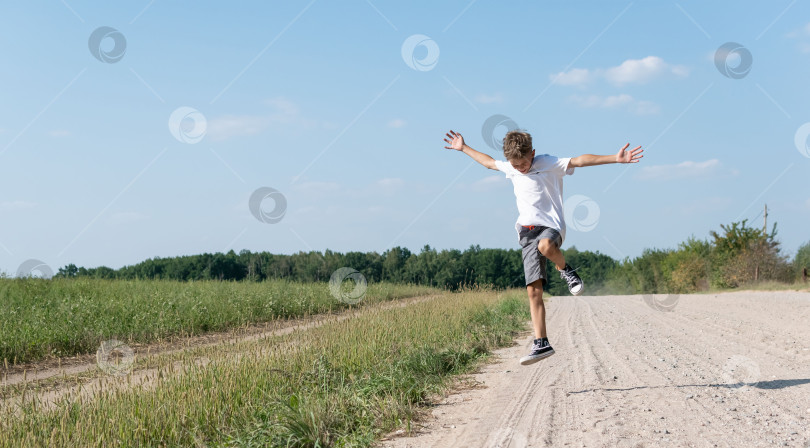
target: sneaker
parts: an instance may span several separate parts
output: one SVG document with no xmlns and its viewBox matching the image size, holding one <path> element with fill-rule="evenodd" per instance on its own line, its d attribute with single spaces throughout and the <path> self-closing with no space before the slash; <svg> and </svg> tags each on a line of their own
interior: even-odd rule
<svg viewBox="0 0 810 448">
<path fill-rule="evenodd" d="M 550 346 L 547 338 L 540 338 L 535 340 L 534 338 L 532 350 L 530 354 L 521 358 L 519 363 L 522 365 L 529 365 L 553 355 L 555 353 L 552 347 Z"/>
<path fill-rule="evenodd" d="M 583 282 L 574 269 L 571 268 L 567 263 L 564 268 L 559 271 L 561 278 L 567 283 L 569 291 L 572 295 L 577 296 L 583 292 L 584 288 Z"/>
</svg>

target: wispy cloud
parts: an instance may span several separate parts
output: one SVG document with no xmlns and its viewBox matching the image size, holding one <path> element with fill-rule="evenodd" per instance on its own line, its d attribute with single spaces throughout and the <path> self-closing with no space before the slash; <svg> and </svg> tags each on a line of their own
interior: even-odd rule
<svg viewBox="0 0 810 448">
<path fill-rule="evenodd" d="M 810 22 L 800 29 L 787 33 L 786 37 L 793 39 L 798 40 L 798 47 L 801 52 L 806 54 L 810 52 Z"/>
<path fill-rule="evenodd" d="M 807 23 L 806 25 L 801 28 L 800 29 L 789 32 L 786 36 L 790 38 L 810 37 L 810 23 Z"/>
<path fill-rule="evenodd" d="M 14 211 L 18 210 L 29 209 L 34 207 L 38 204 L 31 202 L 19 200 L 14 201 L 0 202 L 0 212 Z"/>
<path fill-rule="evenodd" d="M 627 94 L 621 94 L 617 95 L 604 97 L 597 95 L 592 95 L 584 96 L 576 95 L 569 97 L 570 101 L 582 107 L 587 108 L 618 109 L 627 110 L 638 115 L 649 115 L 658 113 L 660 109 L 658 105 L 650 101 L 642 100 L 638 100 Z"/>
<path fill-rule="evenodd" d="M 305 192 L 314 192 L 321 194 L 324 192 L 338 193 L 342 190 L 342 185 L 336 182 L 314 181 L 309 181 L 305 182 L 301 182 L 293 186 L 294 190 Z"/>
<path fill-rule="evenodd" d="M 619 66 L 610 68 L 605 71 L 605 78 L 610 82 L 616 85 L 623 85 L 629 83 L 645 83 L 666 73 L 670 73 L 680 77 L 684 77 L 688 75 L 688 69 L 682 66 L 674 66 L 666 63 L 662 58 L 654 56 L 649 56 L 642 59 L 636 60 L 626 60 Z"/>
<path fill-rule="evenodd" d="M 375 183 L 377 187 L 388 189 L 398 189 L 404 186 L 405 183 L 403 179 L 399 178 L 384 178 L 379 180 Z"/>
<path fill-rule="evenodd" d="M 575 69 L 577 68 L 569 70 L 568 72 L 560 72 L 549 76 L 550 80 L 559 85 L 570 86 L 583 86 L 591 82 L 594 78 L 594 74 L 588 69 Z"/>
<path fill-rule="evenodd" d="M 398 118 L 390 120 L 386 125 L 390 128 L 400 128 L 404 127 L 408 123 L 403 119 Z"/>
<path fill-rule="evenodd" d="M 275 109 L 275 112 L 269 115 L 270 120 L 275 123 L 290 125 L 314 126 L 316 124 L 315 120 L 308 119 L 302 116 L 302 114 L 298 105 L 287 99 L 282 97 L 267 99 L 265 103 L 269 105 Z"/>
<path fill-rule="evenodd" d="M 499 104 L 504 102 L 504 99 L 501 93 L 496 93 L 494 94 L 479 94 L 475 96 L 474 101 L 481 104 Z"/>
<path fill-rule="evenodd" d="M 148 219 L 147 215 L 137 212 L 119 212 L 110 216 L 108 221 L 114 224 L 124 224 L 143 220 Z"/>
<path fill-rule="evenodd" d="M 306 118 L 302 115 L 298 106 L 288 99 L 279 97 L 266 100 L 264 103 L 275 109 L 268 114 L 256 115 L 227 115 L 213 118 L 208 121 L 207 134 L 214 140 L 220 141 L 235 137 L 255 135 L 261 133 L 271 126 L 275 125 L 309 128 L 317 126 L 317 121 Z"/>
<path fill-rule="evenodd" d="M 233 137 L 254 135 L 263 131 L 271 124 L 272 120 L 266 116 L 238 115 L 227 115 L 211 119 L 208 123 L 207 134 L 214 140 L 225 140 Z"/>
<path fill-rule="evenodd" d="M 483 178 L 474 182 L 467 187 L 463 186 L 459 187 L 463 189 L 468 189 L 472 191 L 478 192 L 482 192 L 489 191 L 500 188 L 508 184 L 506 179 L 503 175 L 497 174 L 499 175 L 491 175 Z"/>
<path fill-rule="evenodd" d="M 662 58 L 655 56 L 648 56 L 641 59 L 629 59 L 614 67 L 591 69 L 574 68 L 568 71 L 549 75 L 549 79 L 558 85 L 573 86 L 581 87 L 592 82 L 597 79 L 603 79 L 612 84 L 618 86 L 629 84 L 643 84 L 667 74 L 671 74 L 680 77 L 688 76 L 689 70 L 684 66 L 666 63 Z"/>
<path fill-rule="evenodd" d="M 660 181 L 691 178 L 704 178 L 733 175 L 739 174 L 736 170 L 723 167 L 721 163 L 718 159 L 712 159 L 702 162 L 686 161 L 673 165 L 661 165 L 647 166 L 642 168 L 637 176 L 641 180 L 656 180 Z"/>
</svg>

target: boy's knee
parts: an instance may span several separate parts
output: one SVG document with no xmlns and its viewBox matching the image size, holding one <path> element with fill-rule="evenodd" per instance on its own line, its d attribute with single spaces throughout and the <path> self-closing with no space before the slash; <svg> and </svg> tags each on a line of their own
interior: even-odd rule
<svg viewBox="0 0 810 448">
<path fill-rule="evenodd" d="M 527 285 L 527 289 L 530 295 L 535 295 L 539 294 L 542 295 L 543 291 L 543 283 L 542 279 L 539 279 Z"/>
<path fill-rule="evenodd" d="M 538 250 L 542 253 L 546 253 L 554 249 L 556 249 L 556 244 L 553 243 L 552 240 L 543 238 L 545 239 L 540 239 L 538 243 Z"/>
</svg>

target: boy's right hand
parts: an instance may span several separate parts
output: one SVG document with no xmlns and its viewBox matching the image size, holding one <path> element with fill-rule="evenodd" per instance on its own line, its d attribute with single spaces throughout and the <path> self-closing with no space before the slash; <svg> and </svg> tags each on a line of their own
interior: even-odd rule
<svg viewBox="0 0 810 448">
<path fill-rule="evenodd" d="M 453 149 L 458 151 L 462 151 L 465 145 L 464 140 L 461 134 L 457 133 L 451 130 L 446 134 L 447 138 L 442 139 L 451 146 L 445 146 L 445 149 Z"/>
</svg>

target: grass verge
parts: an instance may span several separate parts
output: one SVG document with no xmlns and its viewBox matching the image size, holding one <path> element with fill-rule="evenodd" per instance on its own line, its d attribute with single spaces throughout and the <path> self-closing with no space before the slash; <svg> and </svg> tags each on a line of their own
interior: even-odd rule
<svg viewBox="0 0 810 448">
<path fill-rule="evenodd" d="M 484 291 L 469 291 L 445 294 L 434 299 L 395 309 L 371 309 L 348 319 L 328 323 L 313 329 L 241 345 L 239 351 L 220 350 L 209 353 L 207 365 L 196 365 L 192 352 L 173 372 L 164 371 L 147 387 L 134 386 L 83 398 L 67 397 L 46 409 L 33 397 L 0 419 L 0 446 L 120 446 L 321 447 L 370 446 L 376 439 L 394 429 L 408 426 L 428 397 L 443 390 L 453 375 L 469 371 L 494 348 L 511 344 L 514 334 L 524 328 L 528 313 L 522 291 L 503 293 Z"/>
</svg>

